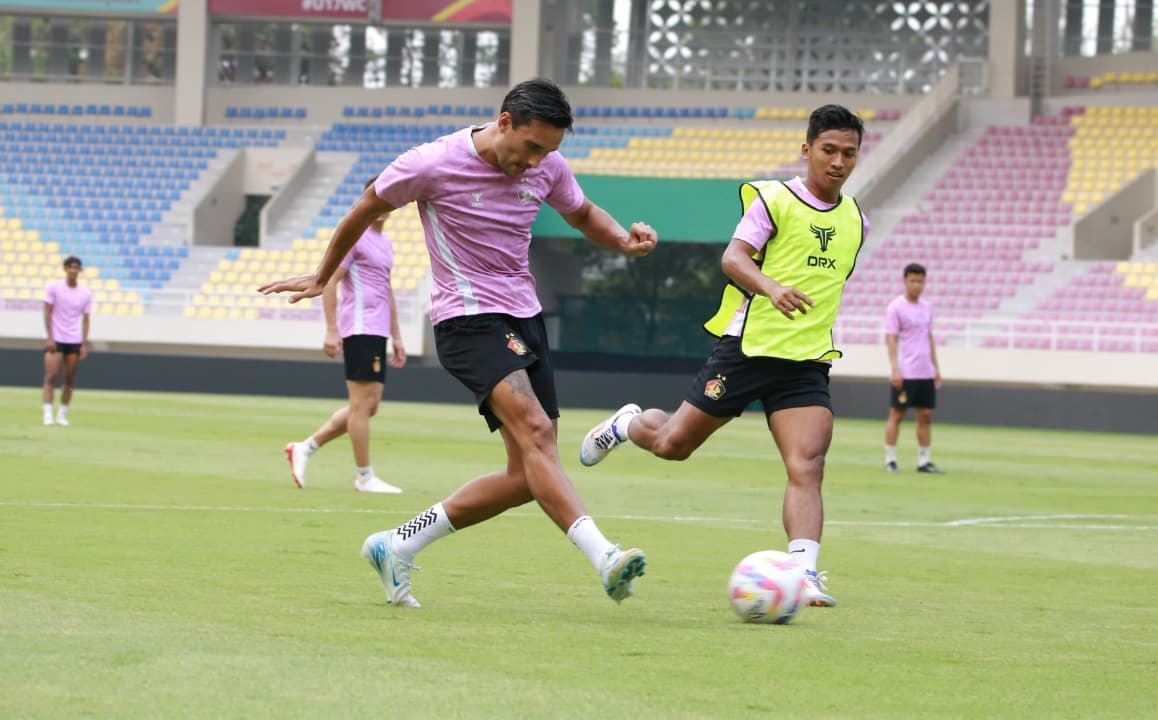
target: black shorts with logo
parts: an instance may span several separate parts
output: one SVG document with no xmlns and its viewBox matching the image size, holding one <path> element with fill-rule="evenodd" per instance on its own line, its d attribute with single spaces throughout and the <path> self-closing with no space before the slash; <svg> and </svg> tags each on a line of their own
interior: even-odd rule
<svg viewBox="0 0 1158 720">
<path fill-rule="evenodd" d="M 386 338 L 378 335 L 353 335 L 343 338 L 343 355 L 347 381 L 384 383 L 386 374 Z"/>
<path fill-rule="evenodd" d="M 66 355 L 75 354 L 79 355 L 81 350 L 82 343 L 65 343 L 55 342 L 56 352 Z"/>
<path fill-rule="evenodd" d="M 936 404 L 936 391 L 934 379 L 904 379 L 900 390 L 890 386 L 891 394 L 890 406 L 895 409 L 905 410 L 909 408 L 934 409 Z"/>
<path fill-rule="evenodd" d="M 503 424 L 488 406 L 487 399 L 496 385 L 514 371 L 525 369 L 537 398 L 549 417 L 559 418 L 558 404 L 545 323 L 540 314 L 530 318 L 517 318 L 506 314 L 489 313 L 449 318 L 434 326 L 437 355 L 443 367 L 475 395 L 480 414 L 486 418 L 489 429 L 493 432 Z"/>
<path fill-rule="evenodd" d="M 752 402 L 761 401 L 766 417 L 779 410 L 799 407 L 820 406 L 832 409 L 829 388 L 829 364 L 812 361 L 797 361 L 766 357 L 748 357 L 741 352 L 740 338 L 724 335 L 719 341 L 687 393 L 685 401 L 715 418 L 738 417 Z"/>
</svg>

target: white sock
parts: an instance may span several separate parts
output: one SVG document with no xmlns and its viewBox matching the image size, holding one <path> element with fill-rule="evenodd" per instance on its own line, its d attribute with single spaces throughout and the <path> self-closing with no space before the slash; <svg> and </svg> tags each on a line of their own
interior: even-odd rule
<svg viewBox="0 0 1158 720">
<path fill-rule="evenodd" d="M 924 465 L 931 462 L 931 446 L 923 446 L 919 447 L 918 456 L 918 465 Z"/>
<path fill-rule="evenodd" d="M 356 467 L 356 471 L 358 479 L 366 482 L 375 476 L 372 466 L 367 466 L 363 467 Z"/>
<path fill-rule="evenodd" d="M 640 413 L 623 413 L 616 418 L 612 425 L 613 432 L 621 442 L 628 441 L 629 437 L 628 429 L 631 423 Z"/>
<path fill-rule="evenodd" d="M 588 514 L 578 518 L 567 531 L 567 536 L 587 557 L 597 571 L 601 571 L 603 559 L 612 544 L 605 537 L 596 525 L 594 520 Z"/>
<path fill-rule="evenodd" d="M 441 502 L 439 502 L 396 528 L 393 535 L 391 551 L 404 558 L 412 558 L 423 549 L 435 541 L 454 532 L 455 528 L 451 524 Z"/>
<path fill-rule="evenodd" d="M 788 546 L 788 551 L 792 558 L 807 570 L 815 572 L 816 570 L 820 546 L 819 542 L 807 539 L 794 539 L 789 541 Z"/>
<path fill-rule="evenodd" d="M 885 445 L 886 459 L 886 463 L 896 463 L 897 459 L 896 450 L 896 445 Z"/>
<path fill-rule="evenodd" d="M 320 447 L 312 435 L 305 440 L 301 444 L 305 446 L 305 451 L 307 456 L 315 453 Z"/>
<path fill-rule="evenodd" d="M 57 414 L 58 417 L 65 417 L 67 414 L 69 406 L 61 404 L 59 407 Z"/>
<path fill-rule="evenodd" d="M 45 415 L 50 417 L 53 412 L 53 404 L 49 403 L 43 403 L 43 411 Z"/>
</svg>

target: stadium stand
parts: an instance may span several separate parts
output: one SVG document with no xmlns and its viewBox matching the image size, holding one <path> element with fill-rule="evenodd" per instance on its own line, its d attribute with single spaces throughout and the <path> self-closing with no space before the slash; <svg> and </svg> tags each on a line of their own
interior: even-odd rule
<svg viewBox="0 0 1158 720">
<path fill-rule="evenodd" d="M 1098 263 L 1056 259 L 1057 234 L 1146 169 L 1158 167 L 1158 106 L 1065 107 L 1056 115 L 1035 117 L 1030 125 L 988 127 L 923 196 L 918 211 L 903 216 L 886 238 L 872 242 L 847 288 L 845 304 L 850 316 L 841 324 L 841 339 L 847 342 L 874 342 L 882 330 L 877 316 L 897 293 L 896 272 L 908 261 L 922 262 L 937 275 L 925 294 L 939 310 L 939 343 L 979 343 L 984 347 L 1052 350 L 1153 352 L 1158 331 L 1158 290 L 1151 279 L 1153 262 Z M 1111 152 L 1129 144 L 1130 153 Z"/>
<path fill-rule="evenodd" d="M 282 249 L 250 248 L 234 248 L 219 262 L 182 312 L 185 317 L 204 319 L 228 319 L 265 320 L 280 319 L 316 321 L 322 317 L 321 303 L 310 298 L 289 307 L 281 297 L 256 295 L 254 288 L 267 278 L 308 274 L 314 270 L 328 243 L 332 228 L 323 227 L 318 229 L 313 237 L 294 239 L 290 247 Z M 390 216 L 385 231 L 393 240 L 395 264 L 392 276 L 396 296 L 417 296 L 422 278 L 427 274 L 429 264 L 419 217 L 412 209 L 406 208 Z"/>
<path fill-rule="evenodd" d="M 0 233 L 0 258 L 15 269 L 28 268 L 30 272 L 0 273 L 0 293 L 7 302 L 40 298 L 35 286 L 59 276 L 60 258 L 77 254 L 86 262 L 85 277 L 94 291 L 98 313 L 142 315 L 154 291 L 162 290 L 190 253 L 182 239 L 173 245 L 154 235 L 170 210 L 222 152 L 247 147 L 274 147 L 286 135 L 282 129 L 196 128 L 146 124 L 73 124 L 4 120 L 0 122 L 0 202 L 6 226 Z"/>
</svg>

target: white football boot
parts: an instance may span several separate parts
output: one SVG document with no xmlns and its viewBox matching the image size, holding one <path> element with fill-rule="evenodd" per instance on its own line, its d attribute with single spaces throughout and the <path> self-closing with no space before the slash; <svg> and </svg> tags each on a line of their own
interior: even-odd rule
<svg viewBox="0 0 1158 720">
<path fill-rule="evenodd" d="M 365 539 L 361 554 L 377 572 L 385 589 L 388 603 L 402 607 L 421 607 L 420 603 L 411 595 L 410 570 L 419 568 L 410 561 L 402 558 L 392 552 L 390 545 L 394 530 L 373 533 Z"/>
<path fill-rule="evenodd" d="M 601 571 L 601 577 L 607 595 L 617 603 L 633 595 L 634 591 L 632 580 L 645 574 L 646 558 L 643 550 L 632 548 L 625 551 L 616 546 L 612 546 L 606 553 L 603 560 Z"/>
<path fill-rule="evenodd" d="M 600 462 L 616 447 L 628 438 L 619 436 L 614 429 L 615 421 L 625 414 L 636 415 L 641 414 L 641 408 L 632 402 L 621 408 L 608 419 L 592 428 L 585 436 L 580 446 L 580 461 L 585 466 L 592 466 Z"/>
</svg>

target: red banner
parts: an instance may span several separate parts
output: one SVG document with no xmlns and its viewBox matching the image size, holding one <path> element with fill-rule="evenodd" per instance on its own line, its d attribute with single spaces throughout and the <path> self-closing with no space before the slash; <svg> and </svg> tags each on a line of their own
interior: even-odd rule
<svg viewBox="0 0 1158 720">
<path fill-rule="evenodd" d="M 209 14 L 270 16 L 300 18 L 370 19 L 370 0 L 209 0 L 208 7 Z"/>
<path fill-rule="evenodd" d="M 512 0 L 381 0 L 382 20 L 386 21 L 403 20 L 420 20 L 440 22 L 465 23 L 510 24 L 512 17 Z"/>
<path fill-rule="evenodd" d="M 381 20 L 386 22 L 411 21 L 422 24 L 439 23 L 504 25 L 511 22 L 513 0 L 381 0 Z M 295 18 L 321 18 L 377 20 L 371 17 L 371 0 L 209 0 L 208 8 L 210 15 L 241 15 Z"/>
</svg>

